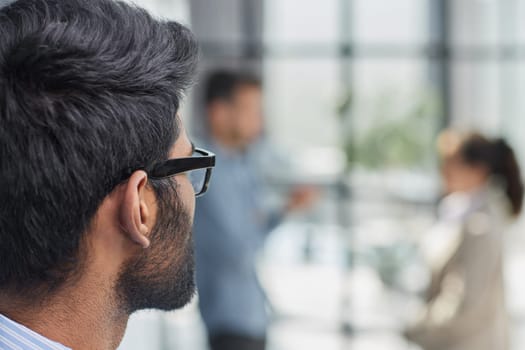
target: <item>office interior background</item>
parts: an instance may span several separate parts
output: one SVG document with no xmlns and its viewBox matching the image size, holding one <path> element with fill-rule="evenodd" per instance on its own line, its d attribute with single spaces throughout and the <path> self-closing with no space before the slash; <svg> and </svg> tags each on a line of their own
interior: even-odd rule
<svg viewBox="0 0 525 350">
<path fill-rule="evenodd" d="M 418 297 L 428 281 L 428 272 L 419 263 L 414 242 L 433 222 L 436 201 L 440 193 L 439 166 L 435 148 L 436 135 L 446 127 L 481 131 L 492 136 L 505 136 L 517 151 L 521 164 L 525 164 L 525 99 L 521 95 L 525 90 L 525 0 L 140 0 L 135 3 L 156 15 L 185 23 L 196 33 L 202 48 L 201 76 L 215 68 L 249 69 L 261 75 L 264 85 L 266 136 L 290 165 L 270 172 L 277 193 L 293 183 L 314 185 L 323 190 L 321 200 L 308 212 L 291 216 L 271 234 L 259 260 L 259 275 L 273 309 L 273 322 L 269 335 L 270 350 L 311 349 L 412 349 L 399 334 L 420 301 Z M 167 314 L 148 311 L 133 315 L 120 350 L 161 349 L 202 350 L 206 348 L 205 334 L 197 311 L 196 302 L 182 310 Z M 524 226 L 520 219 L 507 235 L 506 262 L 507 299 L 512 328 L 512 349 L 522 349 L 525 344 L 525 285 L 525 261 Z M 195 136 L 202 132 L 198 122 L 202 112 L 201 85 L 197 84 L 184 108 L 184 118 Z"/>
<path fill-rule="evenodd" d="M 445 127 L 454 127 L 508 137 L 524 164 L 525 146 L 520 135 L 525 126 L 525 101 L 519 94 L 525 87 L 525 1 L 519 0 L 217 0 L 143 0 L 135 2 L 158 15 L 189 24 L 202 44 L 202 75 L 218 66 L 258 71 L 264 80 L 266 135 L 291 160 L 292 166 L 274 176 L 277 189 L 291 182 L 302 182 L 322 186 L 324 194 L 320 203 L 308 213 L 291 217 L 271 234 L 260 260 L 260 277 L 274 309 L 275 319 L 270 332 L 270 349 L 408 349 L 398 332 L 418 302 L 414 297 L 428 280 L 428 273 L 417 264 L 413 243 L 431 224 L 440 188 L 435 142 L 436 135 Z M 205 349 L 205 338 L 195 304 L 184 310 L 168 315 L 147 311 L 133 318 L 121 348 Z M 524 327 L 525 304 L 520 296 L 525 289 L 521 272 L 525 265 L 522 226 L 518 223 L 507 239 L 506 270 L 509 312 L 513 326 L 513 347 L 518 350 L 525 340 Z M 186 120 L 195 134 L 199 134 L 198 117 L 203 111 L 198 84 L 185 107 Z"/>
</svg>

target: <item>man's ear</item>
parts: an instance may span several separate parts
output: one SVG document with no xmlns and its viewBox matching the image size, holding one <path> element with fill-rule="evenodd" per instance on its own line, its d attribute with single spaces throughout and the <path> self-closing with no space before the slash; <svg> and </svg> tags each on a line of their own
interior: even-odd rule
<svg viewBox="0 0 525 350">
<path fill-rule="evenodd" d="M 123 186 L 125 186 L 121 204 L 119 210 L 119 222 L 120 226 L 125 232 L 131 240 L 145 248 L 151 244 L 148 238 L 149 229 L 148 225 L 149 211 L 148 206 L 145 200 L 146 185 L 148 180 L 147 175 L 144 171 L 135 171 Z"/>
</svg>

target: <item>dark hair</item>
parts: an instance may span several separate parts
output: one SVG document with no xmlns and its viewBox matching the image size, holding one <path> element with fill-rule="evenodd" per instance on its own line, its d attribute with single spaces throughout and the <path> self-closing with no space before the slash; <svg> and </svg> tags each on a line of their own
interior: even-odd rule
<svg viewBox="0 0 525 350">
<path fill-rule="evenodd" d="M 478 134 L 472 134 L 463 140 L 460 146 L 459 153 L 462 159 L 469 164 L 483 165 L 488 168 L 491 175 L 499 178 L 503 183 L 506 194 L 511 204 L 513 214 L 518 215 L 521 211 L 523 203 L 524 187 L 521 176 L 521 172 L 513 150 L 504 139 L 490 140 Z"/>
<path fill-rule="evenodd" d="M 79 266 L 83 235 L 102 201 L 118 183 L 124 169 L 142 167 L 165 159 L 177 137 L 179 128 L 176 116 L 183 93 L 192 82 L 197 58 L 197 45 L 189 30 L 177 23 L 154 20 L 146 11 L 119 1 L 103 0 L 20 0 L 0 9 L 0 211 L 0 290 L 29 292 L 36 287 L 52 290 L 62 285 Z"/>
<path fill-rule="evenodd" d="M 228 101 L 231 100 L 237 89 L 242 86 L 252 86 L 261 87 L 261 80 L 256 75 L 246 72 L 239 72 L 223 70 L 219 70 L 211 73 L 206 79 L 205 88 L 205 103 L 208 105 L 217 100 L 224 100 Z"/>
</svg>

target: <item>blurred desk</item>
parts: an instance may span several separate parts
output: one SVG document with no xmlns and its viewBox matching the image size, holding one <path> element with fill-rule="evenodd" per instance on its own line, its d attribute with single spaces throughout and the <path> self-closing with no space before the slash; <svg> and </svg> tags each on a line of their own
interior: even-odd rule
<svg viewBox="0 0 525 350">
<path fill-rule="evenodd" d="M 387 287 L 376 270 L 370 266 L 362 254 L 377 244 L 372 241 L 369 246 L 353 252 L 356 264 L 348 272 L 344 264 L 347 247 L 341 239 L 344 234 L 338 226 L 321 226 L 293 223 L 287 223 L 275 230 L 267 243 L 266 248 L 260 259 L 259 274 L 275 314 L 275 320 L 270 331 L 270 344 L 272 350 L 309 349 L 409 349 L 408 344 L 399 335 L 404 326 L 421 305 L 419 299 Z M 301 252 L 309 239 L 314 248 L 307 262 Z M 342 324 L 351 324 L 354 332 L 349 334 L 343 332 Z M 341 301 L 346 297 L 349 301 L 348 309 L 343 311 Z"/>
</svg>

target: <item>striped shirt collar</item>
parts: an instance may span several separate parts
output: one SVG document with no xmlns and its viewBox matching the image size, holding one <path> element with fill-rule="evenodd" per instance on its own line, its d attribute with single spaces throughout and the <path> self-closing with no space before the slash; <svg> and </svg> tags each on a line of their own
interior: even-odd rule
<svg viewBox="0 0 525 350">
<path fill-rule="evenodd" d="M 24 326 L 19 324 L 0 314 L 0 349 L 3 350 L 72 350 L 56 342 L 50 340 Z"/>
</svg>

